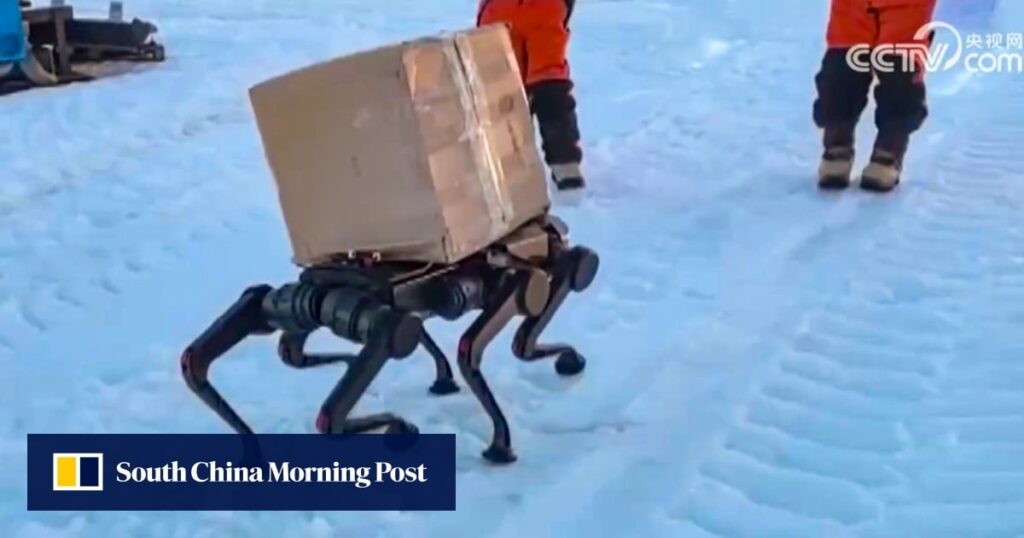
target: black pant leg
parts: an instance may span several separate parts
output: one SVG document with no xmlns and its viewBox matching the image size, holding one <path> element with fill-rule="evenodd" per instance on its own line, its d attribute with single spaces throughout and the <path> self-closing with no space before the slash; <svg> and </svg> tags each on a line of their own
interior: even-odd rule
<svg viewBox="0 0 1024 538">
<path fill-rule="evenodd" d="M 926 88 L 923 79 L 918 78 L 920 67 L 915 67 L 908 71 L 901 69 L 900 58 L 892 59 L 898 69 L 891 73 L 878 72 L 879 83 L 874 91 L 877 107 L 875 119 L 879 134 L 878 146 L 900 155 L 905 152 L 910 136 L 922 127 L 929 114 L 927 103 Z"/>
<path fill-rule="evenodd" d="M 580 144 L 580 136 L 576 111 L 576 101 L 572 94 L 573 82 L 566 80 L 546 80 L 531 85 L 528 89 L 530 100 L 531 112 L 536 116 L 542 140 L 542 146 L 546 163 L 550 165 L 581 162 L 583 156 Z"/>
<path fill-rule="evenodd" d="M 813 118 L 818 127 L 842 133 L 848 132 L 851 139 L 834 141 L 843 145 L 852 144 L 852 135 L 863 111 L 867 106 L 873 75 L 856 71 L 847 62 L 848 49 L 829 49 L 824 56 L 819 73 L 815 77 L 818 96 L 813 106 Z"/>
</svg>

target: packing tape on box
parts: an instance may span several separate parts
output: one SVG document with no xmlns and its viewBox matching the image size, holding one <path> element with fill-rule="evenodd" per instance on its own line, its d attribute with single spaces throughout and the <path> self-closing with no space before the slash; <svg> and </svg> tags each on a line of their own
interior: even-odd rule
<svg viewBox="0 0 1024 538">
<path fill-rule="evenodd" d="M 462 35 L 456 35 L 452 44 L 446 44 L 444 51 L 450 62 L 458 68 L 455 78 L 463 108 L 468 112 L 465 133 L 471 144 L 490 218 L 491 235 L 495 237 L 502 234 L 513 212 L 505 188 L 505 181 L 503 168 L 496 160 L 491 147 L 488 135 L 489 118 L 479 112 L 488 106 L 481 96 L 486 95 L 483 82 L 476 68 L 468 38 Z"/>
</svg>

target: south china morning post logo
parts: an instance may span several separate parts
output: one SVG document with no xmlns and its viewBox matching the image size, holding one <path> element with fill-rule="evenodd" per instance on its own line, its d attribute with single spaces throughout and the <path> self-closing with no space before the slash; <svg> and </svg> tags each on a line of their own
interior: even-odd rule
<svg viewBox="0 0 1024 538">
<path fill-rule="evenodd" d="M 192 511 L 278 510 L 391 511 L 455 511 L 455 443 L 453 435 L 419 434 L 400 442 L 385 435 L 321 435 L 317 434 L 237 435 L 85 434 L 79 435 L 29 434 L 27 457 L 27 510 L 83 511 Z"/>
<path fill-rule="evenodd" d="M 103 453 L 53 453 L 52 458 L 52 491 L 103 491 Z"/>
<path fill-rule="evenodd" d="M 324 466 L 295 466 L 288 462 L 271 461 L 259 466 L 237 465 L 231 462 L 203 461 L 185 465 L 176 460 L 160 466 L 134 466 L 127 461 L 116 464 L 116 482 L 121 483 L 257 483 L 329 483 L 350 484 L 359 489 L 365 489 L 375 484 L 388 483 L 424 483 L 428 481 L 427 466 L 423 464 L 410 467 L 398 467 L 388 462 L 379 461 L 370 466 L 346 466 L 336 461 Z"/>
</svg>

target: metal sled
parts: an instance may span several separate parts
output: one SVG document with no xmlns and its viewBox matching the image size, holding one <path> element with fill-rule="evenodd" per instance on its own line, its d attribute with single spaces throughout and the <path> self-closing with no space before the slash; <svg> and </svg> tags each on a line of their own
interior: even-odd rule
<svg viewBox="0 0 1024 538">
<path fill-rule="evenodd" d="M 165 58 L 164 47 L 154 40 L 158 29 L 151 23 L 137 19 L 127 22 L 123 20 L 123 7 L 121 2 L 112 2 L 108 19 L 76 19 L 72 6 L 64 5 L 63 0 L 56 0 L 48 7 L 33 7 L 29 2 L 21 0 L 17 23 L 20 29 L 14 32 L 10 7 L 0 13 L 0 66 L 7 65 L 7 71 L 0 67 L 0 83 L 6 83 L 9 92 L 11 86 L 25 87 L 61 84 L 92 79 L 93 77 L 77 68 L 89 64 L 99 64 L 112 61 L 147 62 L 162 62 Z M 14 51 L 7 56 L 18 59 L 5 62 L 3 50 Z"/>
<path fill-rule="evenodd" d="M 325 434 L 359 433 L 386 428 L 387 433 L 417 433 L 416 427 L 397 415 L 387 413 L 358 418 L 349 417 L 352 410 L 389 359 L 406 359 L 421 345 L 435 361 L 436 375 L 429 392 L 440 396 L 459 391 L 447 358 L 423 327 L 423 320 L 435 317 L 453 321 L 474 310 L 481 312 L 459 340 L 457 362 L 461 375 L 494 424 L 492 442 L 482 456 L 495 463 L 515 462 L 508 424 L 480 369 L 485 349 L 495 336 L 517 316 L 525 317 L 514 338 L 513 355 L 527 362 L 555 356 L 555 369 L 563 377 L 580 374 L 586 365 L 582 356 L 569 345 L 541 345 L 536 341 L 569 294 L 587 289 L 597 274 L 599 259 L 593 251 L 581 246 L 569 247 L 565 224 L 553 217 L 544 215 L 486 249 L 458 263 L 446 266 L 377 261 L 371 256 L 355 256 L 327 265 L 304 270 L 298 281 L 276 288 L 266 285 L 252 287 L 181 354 L 181 370 L 190 389 L 241 435 L 253 432 L 208 380 L 211 364 L 248 336 L 281 333 L 277 353 L 287 365 L 300 369 L 345 362 L 347 370 L 322 405 L 315 423 L 318 431 Z M 358 354 L 308 354 L 303 349 L 309 335 L 323 326 L 342 338 L 364 346 Z"/>
</svg>

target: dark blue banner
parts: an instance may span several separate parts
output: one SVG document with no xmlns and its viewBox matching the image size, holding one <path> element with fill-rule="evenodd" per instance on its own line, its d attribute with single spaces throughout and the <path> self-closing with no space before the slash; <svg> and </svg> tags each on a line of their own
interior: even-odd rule
<svg viewBox="0 0 1024 538">
<path fill-rule="evenodd" d="M 455 509 L 455 441 L 453 435 L 158 435 L 53 435 L 28 434 L 28 510 L 121 510 L 142 511 L 199 510 L 359 510 L 451 511 Z"/>
</svg>

